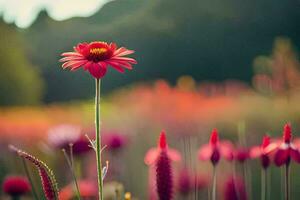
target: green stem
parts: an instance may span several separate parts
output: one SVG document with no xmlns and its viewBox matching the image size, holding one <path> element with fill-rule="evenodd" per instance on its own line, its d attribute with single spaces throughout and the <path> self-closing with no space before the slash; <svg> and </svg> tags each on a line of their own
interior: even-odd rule
<svg viewBox="0 0 300 200">
<path fill-rule="evenodd" d="M 68 156 L 64 148 L 63 150 L 62 150 L 68 165 L 71 171 L 71 172 L 75 186 L 76 190 L 76 195 L 78 200 L 81 200 L 81 197 L 79 188 L 77 180 L 74 169 L 73 162 Z M 72 148 L 70 145 L 70 151 L 72 156 Z"/>
<path fill-rule="evenodd" d="M 261 200 L 267 200 L 267 169 L 262 169 L 261 174 Z"/>
<path fill-rule="evenodd" d="M 97 166 L 98 182 L 99 200 L 104 200 L 103 197 L 103 186 L 102 171 L 101 152 L 101 144 L 100 125 L 100 108 L 99 110 L 100 102 L 100 86 L 101 84 L 100 79 L 96 79 L 96 85 L 95 104 L 95 119 L 96 137 L 96 156 Z"/>
<path fill-rule="evenodd" d="M 285 166 L 285 200 L 289 200 L 290 196 L 289 192 L 290 194 L 290 192 L 289 189 L 290 191 L 289 184 L 289 178 L 290 180 L 289 174 L 290 176 L 289 170 L 290 162 L 288 162 Z"/>
<path fill-rule="evenodd" d="M 213 166 L 213 181 L 212 196 L 212 200 L 216 200 L 216 193 L 217 181 L 217 177 L 216 166 Z"/>
<path fill-rule="evenodd" d="M 22 159 L 23 166 L 27 177 L 30 183 L 32 192 L 33 195 L 35 200 L 38 200 L 39 199 L 34 186 L 32 178 L 31 178 L 29 170 L 26 162 L 24 158 L 22 156 L 21 160 Z M 19 199 L 17 196 L 16 199 Z"/>
</svg>

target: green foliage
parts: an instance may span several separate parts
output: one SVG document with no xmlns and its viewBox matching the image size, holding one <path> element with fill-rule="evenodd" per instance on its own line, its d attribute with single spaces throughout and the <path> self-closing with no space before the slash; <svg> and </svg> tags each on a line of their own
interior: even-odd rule
<svg viewBox="0 0 300 200">
<path fill-rule="evenodd" d="M 1 94 L 0 101 L 0 105 L 19 105 L 36 104 L 40 102 L 42 96 L 43 82 L 37 70 L 29 61 L 25 54 L 26 52 L 23 50 L 23 46 L 14 29 L 0 22 L 0 31 L 1 35 L 0 40 L 0 94 Z"/>
</svg>

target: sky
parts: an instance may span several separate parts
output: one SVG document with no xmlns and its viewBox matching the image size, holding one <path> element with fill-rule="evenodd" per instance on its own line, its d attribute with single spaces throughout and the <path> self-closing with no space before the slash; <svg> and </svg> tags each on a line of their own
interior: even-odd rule
<svg viewBox="0 0 300 200">
<path fill-rule="evenodd" d="M 88 17 L 94 14 L 106 3 L 111 0 L 0 0 L 0 16 L 8 23 L 13 23 L 20 28 L 26 28 L 30 26 L 34 22 L 38 15 L 41 10 L 46 10 L 49 16 L 55 20 L 59 21 L 68 19 L 72 17 Z"/>
</svg>

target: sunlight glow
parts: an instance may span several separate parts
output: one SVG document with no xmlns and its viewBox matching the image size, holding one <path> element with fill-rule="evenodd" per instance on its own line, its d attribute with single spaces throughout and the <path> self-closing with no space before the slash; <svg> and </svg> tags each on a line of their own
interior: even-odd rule
<svg viewBox="0 0 300 200">
<path fill-rule="evenodd" d="M 48 0 L 0 0 L 0 16 L 2 16 L 5 22 L 10 23 L 15 23 L 18 27 L 22 28 L 26 28 L 30 26 L 36 19 L 41 10 L 46 10 L 49 16 L 55 20 L 59 21 L 68 19 L 74 17 L 88 17 L 94 14 L 105 4 L 111 0 Z"/>
</svg>

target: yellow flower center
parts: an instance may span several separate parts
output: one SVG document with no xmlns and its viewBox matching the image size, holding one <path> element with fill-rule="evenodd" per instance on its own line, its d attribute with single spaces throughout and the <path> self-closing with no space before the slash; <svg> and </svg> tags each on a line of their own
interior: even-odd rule
<svg viewBox="0 0 300 200">
<path fill-rule="evenodd" d="M 97 55 L 101 55 L 106 53 L 107 51 L 107 49 L 105 48 L 93 48 L 91 49 L 90 50 L 90 54 Z"/>
</svg>

